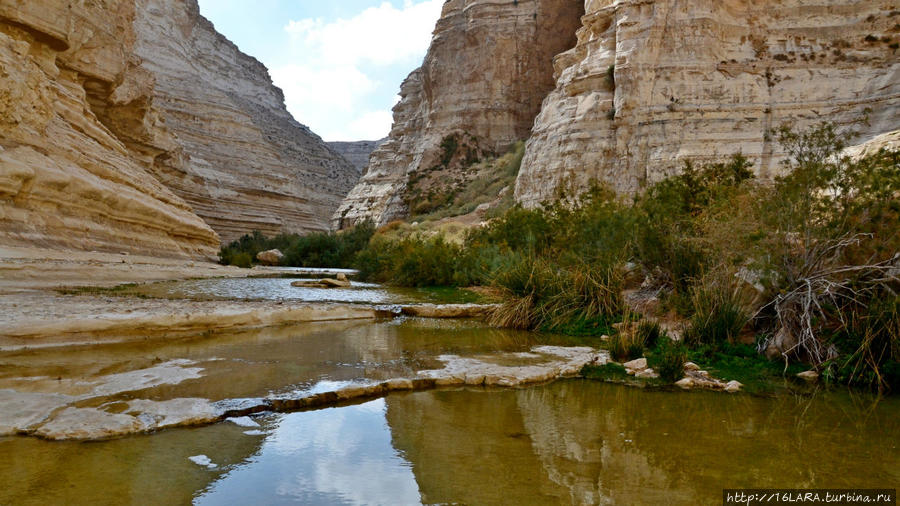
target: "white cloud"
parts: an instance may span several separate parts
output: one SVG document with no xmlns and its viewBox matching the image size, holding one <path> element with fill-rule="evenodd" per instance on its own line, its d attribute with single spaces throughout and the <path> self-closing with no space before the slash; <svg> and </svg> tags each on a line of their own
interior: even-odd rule
<svg viewBox="0 0 900 506">
<path fill-rule="evenodd" d="M 443 0 L 430 0 L 415 4 L 407 0 L 401 10 L 384 1 L 380 6 L 368 8 L 352 19 L 339 19 L 327 24 L 322 19 L 306 19 L 289 22 L 285 29 L 291 36 L 293 43 L 314 49 L 320 60 L 338 64 L 356 65 L 367 62 L 377 65 L 387 65 L 420 59 L 429 43 L 434 25 L 443 4 Z"/>
<path fill-rule="evenodd" d="M 350 123 L 347 133 L 347 138 L 376 140 L 386 136 L 392 126 L 393 118 L 391 111 L 383 110 L 379 110 L 365 113 Z"/>
<path fill-rule="evenodd" d="M 366 9 L 351 19 L 337 19 L 331 22 L 310 18 L 290 21 L 284 28 L 291 38 L 290 48 L 292 63 L 271 69 L 273 81 L 284 90 L 288 109 L 301 122 L 306 124 L 326 140 L 373 140 L 386 136 L 393 120 L 387 104 L 373 104 L 373 96 L 380 86 L 390 86 L 393 94 L 400 84 L 379 79 L 389 66 L 407 65 L 410 70 L 420 64 L 430 42 L 431 34 L 444 0 L 428 0 L 416 4 L 406 0 L 402 8 L 396 8 L 388 2 Z"/>
</svg>

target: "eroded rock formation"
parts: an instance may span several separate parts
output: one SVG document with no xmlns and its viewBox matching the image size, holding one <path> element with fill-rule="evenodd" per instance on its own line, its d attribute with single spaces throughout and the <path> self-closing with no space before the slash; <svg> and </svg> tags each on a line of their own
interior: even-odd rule
<svg viewBox="0 0 900 506">
<path fill-rule="evenodd" d="M 6 246 L 37 246 L 68 249 L 147 252 L 165 256 L 213 257 L 219 243 L 218 237 L 188 205 L 150 174 L 157 160 L 172 155 L 177 147 L 150 107 L 148 76 L 137 68 L 132 53 L 135 36 L 132 26 L 135 8 L 132 0 L 108 0 L 96 2 L 5 0 L 0 5 L 0 243 Z"/>
<path fill-rule="evenodd" d="M 330 148 L 342 156 L 354 166 L 362 176 L 369 162 L 370 154 L 387 139 L 381 139 L 376 141 L 330 142 L 327 143 Z"/>
<path fill-rule="evenodd" d="M 242 52 L 216 30 L 211 23 L 200 15 L 196 0 L 136 0 L 136 53 L 144 59 L 141 66 L 155 77 L 154 99 L 184 154 L 183 163 L 158 165 L 156 175 L 186 201 L 227 242 L 255 229 L 270 234 L 327 229 L 333 212 L 358 179 L 359 171 L 325 145 L 319 137 L 293 119 L 285 108 L 282 91 L 274 86 L 264 65 Z"/>
<path fill-rule="evenodd" d="M 401 100 L 394 109 L 394 123 L 388 140 L 373 152 L 366 174 L 345 200 L 334 217 L 334 226 L 345 227 L 366 218 L 381 224 L 408 214 L 404 194 L 410 175 L 436 168 L 444 151 L 441 144 L 448 136 L 465 135 L 477 144 L 477 151 L 502 153 L 515 141 L 527 138 L 544 97 L 553 87 L 552 56 L 573 46 L 575 33 L 584 7 L 580 0 L 450 0 L 445 3 L 422 67 L 411 73 L 401 87 Z"/>
<path fill-rule="evenodd" d="M 282 92 L 273 86 L 264 65 L 240 51 L 199 14 L 196 0 L 113 0 L 66 2 L 55 0 L 3 0 L 0 4 L 0 241 L 3 245 L 139 253 L 158 256 L 214 258 L 220 242 L 257 229 L 269 234 L 327 229 L 333 211 L 358 178 L 358 171 L 286 112 Z"/>
<path fill-rule="evenodd" d="M 585 188 L 591 178 L 607 181 L 618 190 L 629 192 L 678 171 L 686 158 L 704 161 L 721 158 L 740 151 L 754 162 L 754 170 L 764 178 L 779 173 L 780 147 L 765 136 L 765 131 L 791 120 L 801 127 L 827 119 L 845 125 L 869 113 L 869 125 L 858 125 L 862 132 L 859 142 L 900 128 L 900 10 L 894 0 L 699 0 L 688 2 L 669 0 L 585 0 L 586 12 L 576 47 L 555 58 L 557 84 L 538 115 L 517 182 L 516 199 L 530 206 L 552 197 L 559 187 L 576 190 Z"/>
</svg>

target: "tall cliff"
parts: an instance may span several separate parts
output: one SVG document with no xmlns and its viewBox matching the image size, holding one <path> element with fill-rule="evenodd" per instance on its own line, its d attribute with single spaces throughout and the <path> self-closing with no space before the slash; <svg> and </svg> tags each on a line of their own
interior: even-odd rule
<svg viewBox="0 0 900 506">
<path fill-rule="evenodd" d="M 440 165 L 444 140 L 453 136 L 463 138 L 471 154 L 501 152 L 518 140 L 527 138 L 544 97 L 554 86 L 552 60 L 555 55 L 573 46 L 583 7 L 581 0 L 448 0 L 444 6 L 423 65 L 409 75 L 401 87 L 401 100 L 394 109 L 394 123 L 388 140 L 373 152 L 365 175 L 344 201 L 334 216 L 334 226 L 346 226 L 369 217 L 380 224 L 406 216 L 408 204 L 405 193 L 411 175 L 424 173 Z"/>
<path fill-rule="evenodd" d="M 255 229 L 268 234 L 328 229 L 333 212 L 358 179 L 359 171 L 327 146 L 306 127 L 296 122 L 285 108 L 282 91 L 274 86 L 264 65 L 244 53 L 214 29 L 213 25 L 200 15 L 196 0 L 136 0 L 136 52 L 143 60 L 142 67 L 155 77 L 154 101 L 183 151 L 183 159 L 179 163 L 158 165 L 156 175 L 186 201 L 226 242 Z"/>
<path fill-rule="evenodd" d="M 342 156 L 355 167 L 360 174 L 364 174 L 371 155 L 374 150 L 387 139 L 381 139 L 376 141 L 354 141 L 348 142 L 336 141 L 327 143 L 330 148 Z"/>
<path fill-rule="evenodd" d="M 150 175 L 157 158 L 176 154 L 177 147 L 150 107 L 152 80 L 137 68 L 132 53 L 135 36 L 132 26 L 135 13 L 133 0 L 107 0 L 91 2 L 4 0 L 0 3 L 0 244 L 7 246 L 35 246 L 68 249 L 125 251 L 187 257 L 213 257 L 220 240 L 183 200 Z"/>
<path fill-rule="evenodd" d="M 264 65 L 242 53 L 199 14 L 196 0 L 1 0 L 0 5 L 0 245 L 66 249 L 128 251 L 152 255 L 214 258 L 221 239 L 226 241 L 256 229 L 270 234 L 325 229 L 340 201 L 358 179 L 359 171 L 288 114 L 281 91 L 273 86 Z"/>
<path fill-rule="evenodd" d="M 788 120 L 801 126 L 824 120 L 845 124 L 863 117 L 869 109 L 869 125 L 861 125 L 860 143 L 900 127 L 900 11 L 895 0 L 616 0 L 585 0 L 586 12 L 576 46 L 555 58 L 556 88 L 547 98 L 537 118 L 516 185 L 516 200 L 532 206 L 552 196 L 558 187 L 584 188 L 590 179 L 605 180 L 621 191 L 633 191 L 678 170 L 685 159 L 710 160 L 741 151 L 754 162 L 757 173 L 764 178 L 777 174 L 782 153 L 764 132 Z"/>
</svg>

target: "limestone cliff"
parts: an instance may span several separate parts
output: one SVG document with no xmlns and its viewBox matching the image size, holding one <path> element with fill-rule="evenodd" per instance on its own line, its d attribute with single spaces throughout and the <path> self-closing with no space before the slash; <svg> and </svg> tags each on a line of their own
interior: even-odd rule
<svg viewBox="0 0 900 506">
<path fill-rule="evenodd" d="M 359 171 L 329 148 L 306 127 L 296 122 L 285 108 L 281 90 L 273 86 L 267 70 L 260 62 L 245 54 L 215 30 L 212 24 L 200 15 L 196 0 L 135 0 L 137 5 L 135 28 L 137 37 L 136 52 L 143 60 L 142 66 L 155 78 L 154 101 L 183 152 L 183 159 L 175 163 L 158 165 L 156 175 L 186 201 L 227 242 L 255 229 L 268 234 L 328 229 L 333 212 L 358 179 Z"/>
<path fill-rule="evenodd" d="M 184 257 L 213 257 L 219 242 L 218 237 L 184 202 L 150 174 L 156 158 L 174 155 L 175 146 L 149 104 L 150 77 L 136 68 L 132 52 L 135 36 L 132 26 L 135 12 L 133 0 L 107 0 L 90 2 L 3 0 L 0 4 L 0 244 L 7 246 L 37 246 L 66 249 L 125 251 Z"/>
<path fill-rule="evenodd" d="M 552 63 L 553 56 L 573 46 L 583 7 L 581 0 L 450 0 L 445 3 L 423 65 L 409 75 L 401 87 L 401 100 L 394 109 L 394 123 L 388 140 L 373 153 L 365 175 L 344 201 L 334 217 L 335 226 L 346 226 L 368 217 L 380 224 L 405 216 L 408 212 L 405 192 L 410 175 L 441 167 L 444 140 L 452 136 L 465 136 L 473 153 L 502 152 L 516 141 L 527 138 L 542 100 L 554 86 Z"/>
<path fill-rule="evenodd" d="M 608 181 L 619 191 L 633 191 L 678 170 L 685 159 L 710 160 L 741 151 L 753 161 L 759 176 L 769 177 L 777 173 L 781 156 L 778 145 L 765 136 L 766 130 L 792 120 L 800 127 L 827 119 L 844 125 L 869 113 L 869 124 L 862 126 L 861 142 L 900 128 L 900 10 L 895 0 L 692 0 L 585 0 L 586 11 L 576 47 L 555 58 L 556 88 L 546 99 L 527 147 L 514 195 L 528 206 L 551 197 L 559 186 L 583 189 L 591 178 Z"/>
<path fill-rule="evenodd" d="M 374 150 L 387 139 L 381 139 L 376 141 L 329 142 L 327 143 L 330 148 L 342 156 L 354 166 L 360 174 L 364 174 L 371 155 Z"/>
</svg>

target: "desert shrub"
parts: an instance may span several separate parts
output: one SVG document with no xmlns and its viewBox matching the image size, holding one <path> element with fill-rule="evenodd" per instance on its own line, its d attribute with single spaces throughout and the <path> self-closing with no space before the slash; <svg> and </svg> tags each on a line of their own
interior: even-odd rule
<svg viewBox="0 0 900 506">
<path fill-rule="evenodd" d="M 699 169 L 687 161 L 682 174 L 662 181 L 649 188 L 636 204 L 639 212 L 635 241 L 638 255 L 648 268 L 662 273 L 677 293 L 686 293 L 694 280 L 700 277 L 711 262 L 712 253 L 708 242 L 704 241 L 704 225 L 710 215 L 722 207 L 739 193 L 747 191 L 748 183 L 753 179 L 750 162 L 741 154 L 736 154 L 728 162 L 711 164 Z"/>
<path fill-rule="evenodd" d="M 610 64 L 607 68 L 605 78 L 606 85 L 608 90 L 611 91 L 615 90 L 616 85 L 615 80 L 615 66 Z"/>
<path fill-rule="evenodd" d="M 850 131 L 840 132 L 834 124 L 824 123 L 800 133 L 783 126 L 776 134 L 789 156 L 787 175 L 777 180 L 761 216 L 769 233 L 762 245 L 769 258 L 768 268 L 777 273 L 772 284 L 773 296 L 757 315 L 773 329 L 773 334 L 790 337 L 791 346 L 781 352 L 817 366 L 835 363 L 837 351 L 828 341 L 828 336 L 840 335 L 844 354 L 867 348 L 869 340 L 883 332 L 886 321 L 866 316 L 869 309 L 886 295 L 896 294 L 900 286 L 896 268 L 900 239 L 896 232 L 900 190 L 900 152 L 886 150 L 858 159 L 845 156 L 842 151 L 854 134 Z M 853 374 L 833 373 L 832 377 L 856 381 L 861 377 L 880 378 L 879 360 L 856 361 Z M 864 332 L 852 327 L 863 321 L 867 322 Z"/>
<path fill-rule="evenodd" d="M 658 321 L 642 320 L 638 325 L 635 332 L 637 333 L 639 340 L 643 342 L 645 346 L 651 348 L 655 347 L 661 337 L 665 337 Z"/>
<path fill-rule="evenodd" d="M 221 264 L 236 265 L 237 260 L 246 263 L 245 255 L 254 262 L 259 252 L 272 249 L 279 249 L 285 255 L 281 265 L 300 267 L 350 267 L 356 254 L 367 245 L 375 230 L 371 221 L 365 221 L 350 229 L 338 232 L 316 232 L 305 235 L 293 234 L 280 234 L 270 238 L 257 231 L 245 235 L 220 249 L 219 256 Z"/>
<path fill-rule="evenodd" d="M 633 379 L 628 375 L 626 370 L 622 365 L 615 363 L 608 363 L 603 365 L 587 365 L 583 367 L 580 373 L 584 378 L 607 381 L 626 382 Z"/>
<path fill-rule="evenodd" d="M 503 289 L 507 295 L 507 300 L 494 313 L 492 321 L 496 324 L 521 328 L 539 328 L 547 331 L 562 332 L 575 330 L 578 334 L 586 335 L 592 330 L 597 335 L 608 332 L 609 324 L 617 318 L 624 308 L 621 292 L 624 284 L 620 269 L 591 264 L 583 264 L 561 267 L 546 259 L 532 255 L 511 256 L 510 261 L 498 269 L 493 281 L 494 285 Z"/>
<path fill-rule="evenodd" d="M 839 351 L 840 355 L 826 362 L 823 366 L 827 378 L 836 382 L 859 385 L 870 388 L 884 390 L 894 390 L 900 388 L 897 365 L 900 360 L 900 296 L 890 296 L 886 294 L 883 298 L 874 299 L 866 310 L 850 314 L 852 319 L 847 326 L 836 333 L 831 342 Z"/>
<path fill-rule="evenodd" d="M 690 346 L 710 345 L 717 346 L 734 341 L 748 322 L 749 317 L 734 289 L 724 283 L 720 282 L 700 284 L 692 288 L 691 296 L 692 314 L 689 327 L 684 334 L 684 342 Z"/>
<path fill-rule="evenodd" d="M 648 364 L 657 372 L 664 381 L 671 383 L 681 379 L 684 375 L 684 365 L 688 358 L 688 351 L 686 347 L 683 343 L 664 338 L 658 341 L 657 344 L 648 360 Z"/>
<path fill-rule="evenodd" d="M 610 354 L 616 361 L 627 361 L 639 358 L 644 355 L 645 344 L 638 333 L 634 332 L 619 332 L 610 337 L 608 344 Z"/>
<path fill-rule="evenodd" d="M 229 258 L 229 265 L 231 265 L 243 268 L 252 268 L 252 258 L 250 254 L 246 252 L 238 252 Z"/>
</svg>

